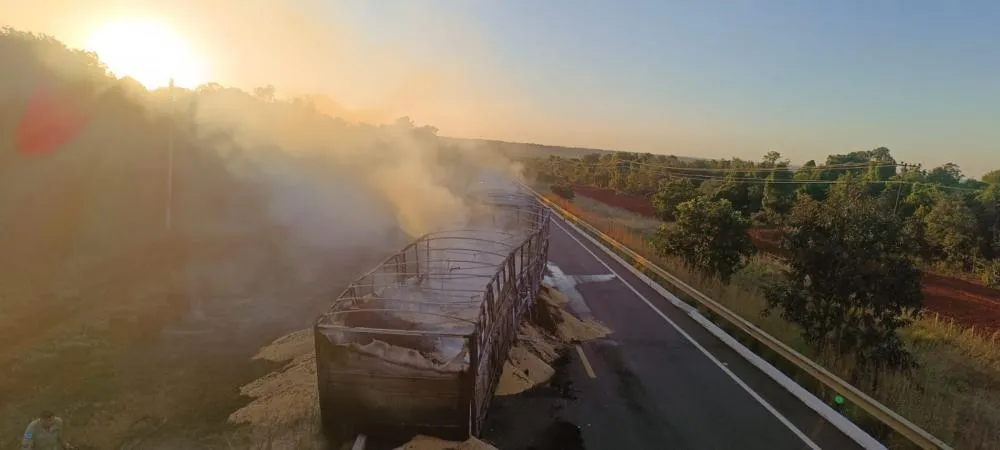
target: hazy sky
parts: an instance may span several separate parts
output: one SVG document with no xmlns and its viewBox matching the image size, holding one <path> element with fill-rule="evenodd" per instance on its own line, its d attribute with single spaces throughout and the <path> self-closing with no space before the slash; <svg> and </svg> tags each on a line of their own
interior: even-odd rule
<svg viewBox="0 0 1000 450">
<path fill-rule="evenodd" d="M 836 153 L 888 146 L 898 159 L 935 166 L 952 160 L 974 177 L 1000 165 L 1000 1 L 896 1 L 726 0 L 706 1 L 477 0 L 349 1 L 182 0 L 162 1 L 0 0 L 1 22 L 52 34 L 78 45 L 100 24 L 135 16 L 160 18 L 191 43 L 216 82 L 243 87 L 272 83 L 282 92 L 323 91 L 350 108 L 371 110 L 386 117 L 409 115 L 420 124 L 434 124 L 446 135 L 621 149 L 695 156 L 756 158 L 772 148 L 799 162 Z"/>
</svg>

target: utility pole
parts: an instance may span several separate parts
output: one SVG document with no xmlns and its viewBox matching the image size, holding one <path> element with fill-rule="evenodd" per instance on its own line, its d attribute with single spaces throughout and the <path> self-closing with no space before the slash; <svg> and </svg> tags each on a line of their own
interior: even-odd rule
<svg viewBox="0 0 1000 450">
<path fill-rule="evenodd" d="M 169 84 L 169 103 L 167 149 L 167 173 L 166 182 L 167 198 L 165 208 L 165 219 L 166 231 L 170 234 L 172 227 L 173 183 L 173 177 L 174 141 L 173 137 L 174 119 L 174 81 L 171 77 Z"/>
<path fill-rule="evenodd" d="M 179 243 L 172 229 L 173 215 L 174 138 L 175 116 L 175 90 L 174 79 L 171 77 L 168 90 L 169 102 L 167 116 L 167 170 L 166 179 L 165 226 L 166 235 L 165 240 L 168 246 L 166 252 L 167 258 L 167 268 L 166 277 L 168 302 L 172 304 L 181 300 L 178 296 L 183 295 L 180 289 L 181 283 L 179 277 L 179 263 L 181 259 Z"/>
</svg>

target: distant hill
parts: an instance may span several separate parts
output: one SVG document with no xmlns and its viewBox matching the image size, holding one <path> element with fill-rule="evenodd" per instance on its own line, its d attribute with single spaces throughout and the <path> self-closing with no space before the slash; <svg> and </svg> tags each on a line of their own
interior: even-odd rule
<svg viewBox="0 0 1000 450">
<path fill-rule="evenodd" d="M 592 153 L 607 154 L 626 151 L 577 147 L 571 147 L 526 143 L 509 142 L 496 140 L 441 137 L 439 138 L 448 144 L 482 147 L 492 150 L 511 158 L 535 157 L 552 155 L 567 158 L 576 158 Z M 705 158 L 699 158 L 683 156 L 676 157 L 683 161 L 693 161 Z"/>
<path fill-rule="evenodd" d="M 507 142 L 494 140 L 441 137 L 446 143 L 464 146 L 470 146 L 483 147 L 497 152 L 512 158 L 533 157 L 553 155 L 561 157 L 573 158 L 595 153 L 612 153 L 616 151 L 610 150 L 576 147 L 568 147 L 526 143 Z"/>
</svg>

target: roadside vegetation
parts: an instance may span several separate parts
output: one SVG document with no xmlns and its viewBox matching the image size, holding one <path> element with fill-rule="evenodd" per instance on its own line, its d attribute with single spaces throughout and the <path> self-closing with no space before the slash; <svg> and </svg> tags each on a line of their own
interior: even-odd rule
<svg viewBox="0 0 1000 450">
<path fill-rule="evenodd" d="M 76 443 L 101 448 L 161 445 L 186 448 L 226 448 L 240 433 L 224 425 L 228 414 L 246 402 L 237 387 L 270 369 L 247 361 L 262 343 L 302 325 L 350 275 L 449 211 L 449 194 L 472 179 L 463 142 L 437 136 L 437 130 L 402 119 L 382 125 L 349 122 L 350 113 L 325 96 L 280 97 L 270 85 L 248 92 L 211 83 L 192 89 L 147 89 L 132 79 L 111 76 L 96 55 L 69 48 L 49 37 L 3 28 L 0 34 L 0 248 L 0 365 L 0 449 L 13 448 L 29 417 L 44 408 L 60 411 Z M 920 298 L 913 290 L 913 267 L 974 278 L 984 284 L 1000 284 L 1000 171 L 970 181 L 953 164 L 931 169 L 898 164 L 884 148 L 829 157 L 823 166 L 810 162 L 795 170 L 775 152 L 758 161 L 706 161 L 610 152 L 571 158 L 580 150 L 490 142 L 477 158 L 547 151 L 555 156 L 527 161 L 527 172 L 568 208 L 786 342 L 874 394 L 876 398 L 958 448 L 1000 448 L 1000 345 L 997 338 L 917 311 Z M 625 213 L 581 195 L 584 187 L 618 190 L 655 203 L 657 218 Z M 778 262 L 746 245 L 748 226 L 773 229 L 782 236 Z M 167 188 L 169 146 L 173 147 L 173 192 Z M 832 231 L 844 234 L 816 248 Z M 838 285 L 838 296 L 817 287 Z M 825 285 L 803 284 L 805 274 Z M 195 326 L 163 332 L 176 323 Z M 172 204 L 168 228 L 165 208 Z"/>
<path fill-rule="evenodd" d="M 0 450 L 18 448 L 26 424 L 43 409 L 52 409 L 67 422 L 68 438 L 82 448 L 232 448 L 227 440 L 238 438 L 225 419 L 247 401 L 237 388 L 267 371 L 266 363 L 249 361 L 261 345 L 312 320 L 355 275 L 462 207 L 456 193 L 479 175 L 468 167 L 503 167 L 510 162 L 500 154 L 525 150 L 518 145 L 487 144 L 493 151 L 467 151 L 463 142 L 438 137 L 436 129 L 403 118 L 376 125 L 352 121 L 351 113 L 322 95 L 283 97 L 268 85 L 249 92 L 212 83 L 192 88 L 147 88 L 132 79 L 113 77 L 95 54 L 69 48 L 51 37 L 0 27 L 0 232 Z"/>
<path fill-rule="evenodd" d="M 952 164 L 929 170 L 897 163 L 885 148 L 842 155 L 830 155 L 824 166 L 810 162 L 795 170 L 774 151 L 760 161 L 718 160 L 683 161 L 670 156 L 623 153 L 567 158 L 539 158 L 527 162 L 528 176 L 546 184 L 558 183 L 578 187 L 576 199 L 550 198 L 816 361 L 956 448 L 1000 448 L 1000 338 L 995 329 L 970 329 L 922 309 L 921 270 L 957 275 L 988 285 L 998 257 L 998 173 L 994 170 L 980 181 L 968 179 Z M 662 224 L 642 229 L 620 223 L 626 211 L 592 207 L 595 201 L 580 193 L 597 188 L 648 200 Z M 749 224 L 778 236 L 776 245 L 758 256 L 745 248 Z M 727 214 L 706 214 L 729 207 L 742 220 L 734 220 Z"/>
<path fill-rule="evenodd" d="M 714 200 L 698 197 L 679 204 L 673 214 L 676 219 L 673 225 L 660 227 L 651 241 L 659 254 L 678 256 L 686 267 L 699 273 L 706 279 L 716 278 L 724 282 L 729 282 L 733 274 L 745 267 L 749 258 L 756 250 L 748 234 L 749 220 L 733 209 L 731 203 L 725 199 Z"/>
</svg>

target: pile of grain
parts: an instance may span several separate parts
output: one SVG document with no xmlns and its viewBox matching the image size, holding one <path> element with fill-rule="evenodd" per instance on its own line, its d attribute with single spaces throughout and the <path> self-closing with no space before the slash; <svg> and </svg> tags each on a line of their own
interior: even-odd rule
<svg viewBox="0 0 1000 450">
<path fill-rule="evenodd" d="M 547 381 L 554 375 L 555 371 L 549 364 L 555 359 L 545 360 L 522 344 L 519 343 L 511 348 L 508 359 L 504 365 L 503 372 L 497 386 L 496 395 L 510 395 L 522 392 Z"/>
<path fill-rule="evenodd" d="M 538 305 L 536 309 L 536 314 L 546 314 L 550 317 L 547 321 L 555 323 L 555 333 L 561 342 L 566 344 L 587 341 L 601 338 L 610 333 L 609 329 L 593 319 L 582 320 L 567 310 L 569 300 L 566 296 L 554 288 L 543 285 L 540 291 Z M 544 311 L 538 312 L 538 308 L 544 308 Z"/>
<path fill-rule="evenodd" d="M 560 353 L 574 343 L 600 338 L 610 333 L 606 327 L 593 320 L 581 320 L 567 310 L 568 300 L 565 295 L 544 284 L 540 291 L 539 296 L 528 317 L 519 330 L 518 340 L 511 348 L 496 390 L 496 395 L 510 395 L 520 393 L 546 382 L 554 375 L 555 371 L 550 364 L 558 357 Z"/>
<path fill-rule="evenodd" d="M 240 393 L 255 399 L 230 415 L 229 420 L 234 423 L 245 423 L 251 426 L 252 439 L 269 441 L 273 449 L 285 449 L 302 448 L 303 440 L 312 440 L 319 428 L 318 395 L 316 385 L 316 366 L 312 329 L 304 329 L 287 335 L 262 348 L 254 358 L 277 362 L 287 362 L 283 367 L 242 387 Z"/>
<path fill-rule="evenodd" d="M 464 442 L 455 442 L 422 435 L 418 435 L 413 439 L 395 450 L 497 450 L 496 447 L 475 438 L 471 438 Z"/>
</svg>

